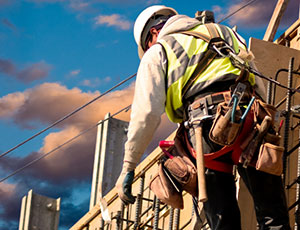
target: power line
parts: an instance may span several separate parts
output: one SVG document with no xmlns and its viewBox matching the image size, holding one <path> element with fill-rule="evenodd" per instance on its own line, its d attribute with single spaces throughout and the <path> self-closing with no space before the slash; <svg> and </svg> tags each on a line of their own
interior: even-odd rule
<svg viewBox="0 0 300 230">
<path fill-rule="evenodd" d="M 254 2 L 258 0 L 252 0 L 250 1 L 238 9 L 232 13 L 228 15 L 224 18 L 216 23 L 218 23 L 218 24 L 226 20 L 232 16 L 237 13 L 241 10 L 243 9 Z"/>
<path fill-rule="evenodd" d="M 113 117 L 124 111 L 126 111 L 126 112 L 130 109 L 131 105 L 129 105 L 115 113 L 109 117 L 86 129 L 81 132 L 77 135 L 60 145 L 50 151 L 39 157 L 31 161 L 22 167 L 16 170 L 7 176 L 1 179 L 0 182 L 1 183 L 4 181 L 20 172 L 34 164 L 47 156 L 59 149 L 68 144 L 82 135 L 88 132 L 94 128 L 108 120 Z"/>
<path fill-rule="evenodd" d="M 87 106 L 94 102 L 100 98 L 104 96 L 113 90 L 131 79 L 137 75 L 135 73 L 111 88 L 102 94 L 96 97 L 90 101 L 78 108 L 68 114 L 56 121 L 52 124 L 46 128 L 45 128 L 17 145 L 5 152 L 1 154 L 0 153 L 0 158 L 4 157 L 5 156 L 14 150 L 18 148 L 36 137 L 48 130 L 65 120 L 81 110 Z"/>
</svg>

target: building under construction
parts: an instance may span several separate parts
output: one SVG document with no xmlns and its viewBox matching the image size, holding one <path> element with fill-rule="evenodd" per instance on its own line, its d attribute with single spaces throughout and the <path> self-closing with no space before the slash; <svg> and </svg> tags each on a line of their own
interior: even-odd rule
<svg viewBox="0 0 300 230">
<path fill-rule="evenodd" d="M 157 171 L 157 162 L 164 154 L 160 148 L 155 149 L 152 153 L 139 164 L 135 171 L 135 177 L 133 185 L 133 193 L 136 197 L 136 202 L 132 205 L 124 206 L 118 196 L 114 184 L 120 172 L 123 156 L 115 156 L 121 149 L 111 149 L 123 144 L 127 123 L 111 118 L 98 129 L 94 167 L 94 171 L 90 207 L 90 211 L 83 216 L 70 230 L 103 230 L 144 229 L 168 229 L 172 230 L 187 229 L 209 229 L 203 214 L 194 211 L 191 194 L 183 193 L 184 203 L 184 209 L 175 209 L 161 202 L 155 196 L 149 188 L 149 183 Z M 276 40 L 272 42 L 282 14 L 288 1 L 278 1 L 265 36 L 263 40 L 251 38 L 248 46 L 254 55 L 257 67 L 262 74 L 269 77 L 283 85 L 295 89 L 300 89 L 300 18 Z M 300 154 L 300 95 L 294 90 L 286 89 L 268 81 L 264 81 L 267 88 L 267 99 L 269 104 L 273 104 L 280 112 L 280 119 L 285 120 L 283 124 L 281 145 L 285 148 L 284 155 L 284 167 L 282 177 L 285 185 L 290 217 L 290 225 L 295 229 L 300 229 L 300 211 L 299 206 L 300 162 L 298 158 Z M 251 197 L 244 184 L 237 178 L 237 195 L 242 217 L 242 229 L 247 230 L 256 229 L 256 219 Z M 194 228 L 197 213 L 201 216 L 202 223 L 197 223 L 200 228 Z M 173 140 L 174 132 L 168 139 Z M 120 130 L 117 133 L 110 130 Z"/>
</svg>

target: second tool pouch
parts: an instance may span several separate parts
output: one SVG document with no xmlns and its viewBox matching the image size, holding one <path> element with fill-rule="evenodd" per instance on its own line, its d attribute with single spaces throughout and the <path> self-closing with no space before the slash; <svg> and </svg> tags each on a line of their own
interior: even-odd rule
<svg viewBox="0 0 300 230">
<path fill-rule="evenodd" d="M 164 150 L 170 157 L 163 156 L 159 162 L 158 172 L 153 178 L 150 182 L 149 187 L 160 200 L 165 203 L 170 205 L 175 208 L 183 208 L 183 203 L 182 192 L 183 190 L 189 193 L 194 196 L 197 196 L 197 173 L 196 169 L 185 148 L 183 130 L 184 132 L 184 128 L 182 125 L 178 130 L 173 145 Z"/>
<path fill-rule="evenodd" d="M 218 105 L 217 110 L 216 116 L 212 126 L 209 134 L 209 138 L 214 142 L 222 146 L 229 145 L 233 144 L 237 137 L 240 131 L 242 125 L 240 121 L 242 115 L 241 111 L 238 106 L 234 114 L 234 122 L 232 122 L 231 115 L 232 107 L 228 107 L 227 103 L 223 102 Z"/>
<path fill-rule="evenodd" d="M 183 201 L 182 192 L 177 185 L 177 184 L 168 171 L 165 167 L 163 161 L 159 162 L 158 172 L 153 178 L 150 182 L 149 186 L 150 188 L 160 201 L 169 205 L 173 207 L 174 208 L 178 208 L 183 209 Z"/>
<path fill-rule="evenodd" d="M 284 148 L 280 146 L 280 140 L 281 138 L 279 134 L 275 132 L 275 120 L 276 108 L 273 106 L 264 102 L 257 98 L 254 103 L 252 108 L 254 116 L 254 127 L 253 132 L 248 136 L 251 138 L 246 138 L 242 146 L 243 152 L 239 161 L 244 164 L 245 168 L 249 164 L 254 167 L 258 170 L 261 171 L 278 176 L 282 173 L 283 163 L 282 159 Z M 268 123 L 267 127 L 265 121 L 268 116 L 269 120 L 269 125 Z"/>
<path fill-rule="evenodd" d="M 181 189 L 186 191 L 192 195 L 197 197 L 197 171 L 194 165 L 191 161 L 186 155 L 185 153 L 180 152 L 180 148 L 179 150 L 177 146 L 173 146 L 168 150 L 173 157 L 172 159 L 170 158 L 165 161 L 165 166 L 174 178 L 178 183 L 180 185 Z"/>
<path fill-rule="evenodd" d="M 256 169 L 260 171 L 263 171 L 267 173 L 279 176 L 281 175 L 283 168 L 282 155 L 283 157 L 284 148 L 270 143 L 265 143 L 260 146 L 260 148 L 258 158 L 256 165 Z"/>
</svg>

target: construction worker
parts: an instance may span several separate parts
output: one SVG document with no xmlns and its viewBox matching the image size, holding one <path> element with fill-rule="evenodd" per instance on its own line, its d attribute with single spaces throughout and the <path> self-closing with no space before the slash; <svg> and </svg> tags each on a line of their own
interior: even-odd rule
<svg viewBox="0 0 300 230">
<path fill-rule="evenodd" d="M 138 53 L 141 60 L 138 70 L 127 141 L 125 145 L 125 152 L 123 168 L 116 185 L 119 196 L 125 204 L 134 203 L 135 199 L 131 192 L 131 186 L 134 176 L 134 171 L 160 122 L 162 113 L 166 112 L 170 120 L 176 123 L 181 123 L 186 119 L 184 114 L 187 107 L 194 99 L 220 92 L 228 91 L 230 87 L 240 75 L 241 69 L 234 66 L 228 58 L 219 55 L 208 64 L 195 80 L 184 96 L 186 100 L 182 100 L 182 91 L 191 76 L 207 50 L 211 49 L 207 41 L 181 32 L 184 31 L 196 31 L 208 36 L 210 35 L 206 27 L 200 20 L 179 14 L 172 8 L 160 5 L 147 7 L 138 17 L 134 26 L 134 35 L 138 48 Z M 239 172 L 246 184 L 254 200 L 257 219 L 260 229 L 290 229 L 286 202 L 281 177 L 258 171 L 252 167 L 244 168 L 238 164 Z M 236 189 L 233 175 L 223 170 L 206 168 L 205 175 L 208 200 L 204 204 L 205 214 L 211 229 L 226 229 L 230 230 L 241 229 L 240 213 L 236 198 Z M 237 54 L 243 50 L 247 53 L 247 49 L 242 38 L 235 32 L 229 28 L 221 25 L 213 24 L 219 34 Z M 206 154 L 215 151 L 220 147 L 209 141 L 208 134 L 211 122 L 203 125 L 203 149 Z M 265 98 L 264 87 L 262 81 L 250 74 L 247 80 L 258 97 Z M 193 132 L 189 131 L 189 137 L 193 146 Z"/>
</svg>

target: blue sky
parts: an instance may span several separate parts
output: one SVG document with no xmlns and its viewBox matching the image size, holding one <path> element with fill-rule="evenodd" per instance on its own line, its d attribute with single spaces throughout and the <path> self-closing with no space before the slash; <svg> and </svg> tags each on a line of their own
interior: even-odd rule
<svg viewBox="0 0 300 230">
<path fill-rule="evenodd" d="M 247 2 L 234 0 L 188 1 L 152 0 L 142 1 L 132 0 L 0 0 L 0 82 L 1 86 L 0 99 L 0 153 L 4 152 L 110 88 L 120 81 L 137 71 L 139 60 L 132 30 L 135 18 L 145 7 L 155 4 L 163 4 L 174 8 L 180 13 L 193 17 L 197 10 L 214 10 L 217 21 Z M 88 211 L 95 140 L 95 129 L 55 153 L 10 179 L 0 184 L 0 229 L 11 230 L 18 227 L 21 198 L 31 189 L 40 194 L 62 199 L 60 230 L 68 229 Z M 134 79 L 59 125 L 0 159 L 0 177 L 4 177 L 27 162 L 47 152 L 102 119 L 107 112 L 113 113 L 131 103 L 134 86 Z M 238 31 L 247 40 L 251 37 L 262 39 L 277 0 L 258 0 L 223 23 L 230 26 L 237 25 Z M 298 18 L 299 1 L 291 0 L 278 32 L 277 37 Z M 172 127 L 165 119 L 151 146 L 155 146 L 158 140 L 165 136 Z M 130 112 L 120 114 L 118 118 L 128 120 Z"/>
</svg>

